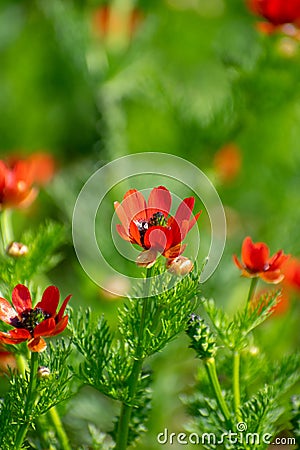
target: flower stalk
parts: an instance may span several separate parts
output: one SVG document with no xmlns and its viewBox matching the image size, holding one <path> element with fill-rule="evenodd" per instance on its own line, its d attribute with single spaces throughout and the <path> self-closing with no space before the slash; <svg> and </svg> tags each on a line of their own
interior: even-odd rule
<svg viewBox="0 0 300 450">
<path fill-rule="evenodd" d="M 129 402 L 123 403 L 121 408 L 121 412 L 118 426 L 116 450 L 125 450 L 127 446 L 129 426 L 133 405 L 139 378 L 142 368 L 144 360 L 143 350 L 144 346 L 145 326 L 146 319 L 149 312 L 150 300 L 150 289 L 152 269 L 148 268 L 146 272 L 145 287 L 145 298 L 143 299 L 143 303 L 138 338 L 138 346 L 137 344 L 135 359 L 133 365 L 131 374 L 128 381 L 128 392 Z"/>
<path fill-rule="evenodd" d="M 231 421 L 230 418 L 230 412 L 228 408 L 222 393 L 219 381 L 217 375 L 216 366 L 214 357 L 210 357 L 212 358 L 205 359 L 203 360 L 207 375 L 208 375 L 209 380 L 214 392 L 217 402 L 224 417 L 228 426 L 230 426 Z"/>
<path fill-rule="evenodd" d="M 39 354 L 34 352 L 31 353 L 30 368 L 30 376 L 29 381 L 26 401 L 24 409 L 24 423 L 20 427 L 17 433 L 15 445 L 15 450 L 21 449 L 24 440 L 30 423 L 29 419 L 36 396 L 37 373 L 38 367 L 38 360 Z"/>
<path fill-rule="evenodd" d="M 71 448 L 64 428 L 60 417 L 56 407 L 54 406 L 49 410 L 47 414 L 51 421 L 56 433 L 56 435 L 60 444 L 61 449 L 64 450 L 71 450 Z"/>
<path fill-rule="evenodd" d="M 3 249 L 3 253 L 5 253 L 8 246 L 13 240 L 12 220 L 11 219 L 11 210 L 7 209 L 4 209 L 1 211 L 0 218 L 1 233 L 2 239 Z"/>
</svg>

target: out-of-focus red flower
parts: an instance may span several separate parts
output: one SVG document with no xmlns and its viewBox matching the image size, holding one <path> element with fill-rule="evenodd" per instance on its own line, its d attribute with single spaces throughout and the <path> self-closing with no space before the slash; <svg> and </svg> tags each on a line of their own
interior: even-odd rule
<svg viewBox="0 0 300 450">
<path fill-rule="evenodd" d="M 35 185 L 42 185 L 50 181 L 54 173 L 55 167 L 54 160 L 50 155 L 43 153 L 38 153 L 33 155 L 32 155 L 26 159 L 22 159 L 14 157 L 10 158 L 7 162 L 0 160 L 0 209 L 28 207 L 33 202 L 36 197 L 38 192 Z"/>
<path fill-rule="evenodd" d="M 277 303 L 276 304 L 271 310 L 272 315 L 277 316 L 285 314 L 289 308 L 290 303 L 288 293 L 284 290 L 282 290 L 277 299 Z M 251 299 L 251 305 L 254 309 L 255 308 L 257 307 L 259 303 L 261 303 L 261 308 L 269 303 L 270 295 L 272 295 L 272 291 L 262 290 L 260 292 Z M 264 295 L 265 299 L 262 304 L 261 300 Z"/>
<path fill-rule="evenodd" d="M 35 352 L 40 352 L 46 349 L 46 343 L 42 336 L 47 337 L 56 335 L 60 333 L 66 328 L 68 321 L 68 316 L 64 314 L 67 304 L 71 297 L 71 294 L 65 299 L 58 313 L 56 312 L 59 302 L 60 294 L 58 288 L 54 286 L 49 286 L 44 292 L 41 300 L 33 309 L 30 292 L 26 286 L 19 284 L 13 289 L 12 296 L 13 307 L 5 298 L 0 298 L 0 319 L 15 328 L 6 332 L 0 332 L 0 342 L 7 344 L 18 344 L 27 340 L 29 350 Z"/>
<path fill-rule="evenodd" d="M 271 24 L 275 25 L 282 25 L 288 23 L 298 23 L 300 20 L 300 0 L 249 0 L 248 3 L 251 10 L 255 13 L 263 17 L 268 20 Z"/>
<path fill-rule="evenodd" d="M 300 289 L 300 260 L 294 257 L 287 260 L 283 266 L 282 270 L 284 274 L 284 285 L 290 288 L 292 288 L 299 291 Z"/>
<path fill-rule="evenodd" d="M 38 185 L 43 186 L 49 182 L 53 178 L 56 168 L 54 159 L 51 154 L 40 152 L 39 153 L 35 153 L 29 156 L 27 160 L 30 166 L 30 171 L 31 169 L 34 182 Z"/>
<path fill-rule="evenodd" d="M 269 283 L 277 284 L 283 280 L 284 276 L 282 271 L 282 267 L 289 257 L 289 255 L 285 255 L 282 250 L 279 251 L 271 257 L 269 255 L 269 248 L 264 242 L 253 243 L 250 237 L 246 237 L 243 242 L 242 247 L 242 262 L 239 261 L 236 255 L 232 256 L 237 267 L 242 271 L 242 275 L 246 277 L 259 277 Z"/>
<path fill-rule="evenodd" d="M 6 350 L 3 346 L 0 346 L 0 375 L 5 373 L 8 372 L 8 369 L 14 370 L 17 369 L 17 364 L 15 356 L 10 352 Z"/>
<path fill-rule="evenodd" d="M 111 35 L 123 34 L 132 37 L 138 26 L 143 18 L 142 12 L 135 8 L 131 10 L 127 11 L 122 11 L 114 7 L 106 5 L 95 10 L 93 17 L 94 28 L 97 33 L 104 37 Z"/>
<path fill-rule="evenodd" d="M 214 161 L 214 167 L 217 175 L 222 182 L 230 182 L 234 180 L 239 173 L 241 168 L 242 160 L 240 149 L 234 144 L 229 144 L 224 146 L 215 154 Z"/>
<path fill-rule="evenodd" d="M 169 215 L 172 200 L 169 190 L 162 186 L 159 186 L 151 191 L 147 202 L 141 193 L 135 189 L 127 191 L 121 204 L 118 202 L 114 202 L 115 210 L 122 224 L 117 224 L 117 230 L 120 236 L 124 239 L 145 249 L 137 258 L 137 264 L 146 267 L 153 265 L 158 255 L 161 254 L 169 259 L 177 258 L 183 252 L 186 246 L 182 242 L 197 220 L 201 212 L 191 218 L 193 208 L 195 201 L 194 197 L 190 197 L 183 200 L 179 206 L 174 217 Z"/>
</svg>

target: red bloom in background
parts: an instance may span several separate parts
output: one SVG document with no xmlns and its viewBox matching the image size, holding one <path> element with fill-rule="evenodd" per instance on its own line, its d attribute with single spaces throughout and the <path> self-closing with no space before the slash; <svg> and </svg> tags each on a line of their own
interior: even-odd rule
<svg viewBox="0 0 300 450">
<path fill-rule="evenodd" d="M 292 288 L 296 290 L 300 290 L 300 260 L 294 257 L 287 260 L 283 266 L 284 280 L 284 285 L 288 287 Z"/>
<path fill-rule="evenodd" d="M 174 217 L 169 215 L 172 200 L 170 192 L 164 186 L 159 186 L 151 191 L 147 202 L 141 193 L 135 189 L 129 190 L 125 195 L 122 203 L 114 202 L 116 213 L 122 223 L 117 225 L 117 230 L 120 236 L 124 239 L 145 249 L 137 258 L 137 264 L 141 266 L 150 267 L 155 261 L 158 255 L 161 254 L 169 259 L 175 258 L 183 252 L 186 246 L 182 242 L 197 220 L 201 212 L 191 218 L 193 208 L 195 201 L 194 197 L 190 197 L 183 200 L 179 206 Z"/>
<path fill-rule="evenodd" d="M 8 351 L 2 346 L 0 346 L 0 375 L 8 372 L 9 368 L 13 370 L 17 369 L 17 362 L 15 357 L 14 354 Z"/>
<path fill-rule="evenodd" d="M 128 11 L 122 11 L 117 8 L 107 5 L 105 5 L 95 10 L 93 17 L 95 31 L 105 37 L 109 35 L 114 35 L 122 33 L 131 37 L 136 30 L 138 26 L 142 20 L 143 16 L 139 10 L 135 8 Z"/>
<path fill-rule="evenodd" d="M 295 23 L 299 22 L 300 18 L 300 0 L 249 0 L 249 5 L 252 11 L 268 20 L 271 24 L 275 25 L 282 25 L 288 23 Z"/>
<path fill-rule="evenodd" d="M 13 208 L 20 208 L 29 206 L 33 202 L 37 195 L 38 191 L 34 185 L 41 185 L 46 183 L 52 178 L 54 171 L 54 160 L 50 155 L 43 153 L 33 154 L 28 159 L 11 158 L 7 163 L 0 159 L 0 209 Z"/>
<path fill-rule="evenodd" d="M 68 316 L 64 314 L 67 304 L 71 297 L 71 294 L 65 299 L 58 313 L 55 313 L 59 303 L 60 294 L 58 288 L 54 286 L 49 286 L 44 292 L 41 300 L 33 309 L 30 292 L 26 286 L 19 284 L 14 289 L 12 293 L 12 299 L 13 307 L 5 298 L 0 298 L 0 319 L 15 328 L 6 332 L 0 332 L 0 342 L 7 344 L 17 344 L 28 340 L 28 348 L 34 352 L 40 352 L 46 349 L 46 343 L 42 336 L 47 337 L 56 335 L 60 333 L 66 328 L 68 321 Z"/>
<path fill-rule="evenodd" d="M 271 257 L 269 255 L 269 248 L 264 242 L 253 243 L 250 237 L 246 237 L 243 242 L 242 247 L 242 262 L 239 261 L 236 255 L 232 256 L 237 267 L 242 271 L 242 275 L 246 277 L 259 277 L 267 282 L 276 284 L 282 281 L 284 277 L 282 270 L 283 265 L 289 257 L 289 255 L 285 255 L 282 250 L 279 251 Z"/>
<path fill-rule="evenodd" d="M 234 144 L 227 144 L 220 149 L 215 155 L 214 160 L 214 167 L 216 172 L 218 176 L 222 182 L 230 182 L 234 180 L 240 171 L 242 162 L 241 153 L 238 147 Z"/>
</svg>

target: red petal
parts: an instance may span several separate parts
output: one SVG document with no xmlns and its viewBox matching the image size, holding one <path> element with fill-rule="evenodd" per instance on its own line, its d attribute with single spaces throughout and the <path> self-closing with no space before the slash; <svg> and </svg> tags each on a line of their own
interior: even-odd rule
<svg viewBox="0 0 300 450">
<path fill-rule="evenodd" d="M 31 339 L 28 343 L 28 347 L 30 351 L 35 352 L 41 352 L 45 350 L 47 346 L 47 345 L 44 339 L 40 337 L 39 337 Z"/>
<path fill-rule="evenodd" d="M 161 226 L 153 226 L 148 229 L 145 234 L 144 239 L 144 243 L 146 248 L 151 248 L 157 251 L 162 252 L 169 248 L 172 243 L 172 230 L 169 228 Z"/>
<path fill-rule="evenodd" d="M 194 226 L 202 212 L 201 210 L 200 212 L 199 212 L 190 220 L 189 225 L 188 232 L 190 231 L 193 226 Z"/>
<path fill-rule="evenodd" d="M 268 262 L 270 267 L 270 270 L 273 271 L 277 269 L 281 268 L 282 265 L 289 259 L 290 255 L 285 255 L 282 250 L 280 250 L 271 258 L 270 258 Z"/>
<path fill-rule="evenodd" d="M 2 342 L 8 344 L 17 344 L 25 341 L 30 338 L 31 338 L 31 336 L 28 330 L 24 329 L 14 329 L 7 332 L 0 332 L 0 342 Z"/>
<path fill-rule="evenodd" d="M 189 221 L 185 220 L 180 223 L 179 223 L 173 219 L 174 220 L 169 222 L 171 223 L 170 227 L 172 231 L 172 246 L 174 246 L 182 242 L 186 236 L 189 230 Z"/>
<path fill-rule="evenodd" d="M 42 299 L 41 301 L 36 304 L 35 309 L 40 308 L 44 311 L 51 315 L 52 317 L 55 316 L 59 301 L 60 296 L 59 289 L 55 286 L 51 286 L 47 287 L 43 294 Z"/>
<path fill-rule="evenodd" d="M 130 233 L 131 241 L 134 243 L 136 243 L 142 247 L 143 247 L 142 243 L 141 242 L 140 234 L 137 226 L 134 222 L 133 220 L 130 224 Z"/>
<path fill-rule="evenodd" d="M 4 162 L 0 160 L 0 197 L 2 197 L 4 188 L 5 188 L 6 180 L 8 169 Z"/>
<path fill-rule="evenodd" d="M 43 336 L 50 336 L 55 328 L 56 327 L 56 323 L 54 318 L 52 317 L 43 321 L 35 327 L 34 332 L 34 337 Z"/>
<path fill-rule="evenodd" d="M 15 318 L 18 315 L 14 308 L 11 305 L 6 299 L 2 298 L 0 298 L 0 320 L 1 320 L 9 324 L 11 324 L 11 319 Z"/>
<path fill-rule="evenodd" d="M 126 192 L 122 205 L 128 220 L 131 222 L 134 219 L 146 219 L 146 202 L 143 196 L 140 192 L 135 189 L 133 189 Z"/>
<path fill-rule="evenodd" d="M 268 265 L 269 252 L 269 248 L 266 244 L 261 242 L 253 243 L 250 237 L 246 237 L 243 242 L 242 247 L 242 260 L 245 266 L 251 271 L 255 273 L 264 271 Z"/>
<path fill-rule="evenodd" d="M 241 262 L 239 260 L 236 255 L 233 255 L 233 260 L 235 264 L 240 270 L 244 270 L 245 269 Z"/>
<path fill-rule="evenodd" d="M 195 199 L 194 197 L 191 197 L 184 199 L 179 206 L 176 212 L 175 217 L 175 221 L 180 225 L 183 220 L 189 220 L 195 203 Z"/>
<path fill-rule="evenodd" d="M 172 259 L 173 259 L 182 254 L 184 251 L 186 247 L 186 244 L 179 244 L 177 245 L 172 247 L 162 254 L 167 258 Z"/>
<path fill-rule="evenodd" d="M 274 271 L 269 271 L 263 272 L 259 274 L 260 278 L 267 282 L 268 283 L 277 284 L 281 282 L 284 278 L 284 276 L 280 270 L 279 269 Z"/>
<path fill-rule="evenodd" d="M 128 218 L 123 207 L 120 203 L 116 201 L 114 204 L 115 211 L 121 223 L 125 230 L 129 229 L 130 220 L 129 216 Z"/>
<path fill-rule="evenodd" d="M 13 289 L 12 296 L 12 302 L 18 314 L 20 314 L 24 311 L 30 309 L 32 309 L 32 305 L 31 296 L 29 291 L 27 287 L 21 284 L 19 284 Z"/>
<path fill-rule="evenodd" d="M 69 301 L 72 296 L 73 295 L 68 295 L 64 301 L 57 315 L 56 320 L 60 321 L 61 320 L 63 316 L 67 305 Z"/>
<path fill-rule="evenodd" d="M 68 322 L 68 316 L 66 315 L 58 322 L 55 328 L 51 334 L 53 336 L 58 334 L 64 331 L 67 326 Z"/>
<path fill-rule="evenodd" d="M 124 228 L 121 224 L 116 224 L 116 227 L 117 231 L 121 238 L 127 241 L 131 241 L 131 239 L 127 233 L 126 232 Z"/>
<path fill-rule="evenodd" d="M 148 201 L 148 207 L 147 214 L 149 219 L 154 213 L 158 212 L 162 212 L 165 216 L 166 217 L 169 213 L 171 206 L 172 199 L 169 190 L 162 186 L 160 186 L 151 190 Z"/>
</svg>

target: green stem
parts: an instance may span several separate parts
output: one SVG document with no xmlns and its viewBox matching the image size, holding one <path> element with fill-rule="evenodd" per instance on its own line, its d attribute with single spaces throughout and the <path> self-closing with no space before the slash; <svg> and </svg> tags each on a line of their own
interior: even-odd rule
<svg viewBox="0 0 300 450">
<path fill-rule="evenodd" d="M 242 420 L 241 414 L 240 411 L 240 354 L 238 350 L 235 350 L 233 354 L 233 387 L 234 401 L 234 405 L 237 422 L 241 422 Z"/>
<path fill-rule="evenodd" d="M 48 414 L 51 420 L 53 425 L 56 432 L 56 434 L 60 444 L 60 448 L 63 450 L 71 450 L 71 448 L 65 431 L 56 407 L 52 407 L 48 412 Z"/>
<path fill-rule="evenodd" d="M 1 213 L 0 218 L 3 247 L 3 252 L 5 253 L 8 246 L 13 240 L 13 235 L 11 217 L 11 211 L 7 209 L 4 209 Z"/>
<path fill-rule="evenodd" d="M 258 281 L 258 278 L 256 277 L 251 279 L 251 282 L 247 299 L 247 303 L 248 305 L 254 296 Z"/>
<path fill-rule="evenodd" d="M 216 369 L 215 360 L 214 358 L 211 358 L 204 360 L 204 363 L 207 374 L 212 387 L 214 391 L 217 402 L 224 416 L 228 426 L 231 426 L 230 413 L 226 403 L 222 393 L 221 389 L 217 375 Z"/>
<path fill-rule="evenodd" d="M 116 450 L 126 450 L 127 446 L 129 427 L 132 410 L 133 407 L 132 402 L 135 396 L 139 378 L 142 369 L 144 358 L 143 353 L 144 343 L 145 325 L 150 303 L 150 287 L 152 270 L 147 268 L 145 283 L 145 297 L 143 301 L 139 331 L 135 359 L 133 365 L 131 374 L 128 381 L 128 394 L 129 402 L 122 404 L 118 427 Z"/>
<path fill-rule="evenodd" d="M 39 354 L 36 352 L 31 352 L 30 371 L 30 376 L 25 406 L 24 409 L 24 423 L 20 427 L 17 433 L 15 444 L 15 450 L 19 450 L 21 447 L 26 435 L 30 422 L 30 415 L 35 398 L 35 394 L 37 379 L 38 362 L 38 358 Z"/>
</svg>

